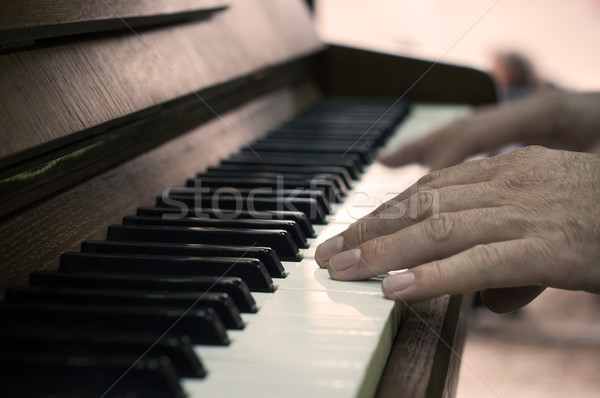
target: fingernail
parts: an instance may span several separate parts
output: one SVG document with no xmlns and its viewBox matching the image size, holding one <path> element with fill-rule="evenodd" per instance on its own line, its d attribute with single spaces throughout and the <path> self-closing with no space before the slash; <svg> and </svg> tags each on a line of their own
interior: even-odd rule
<svg viewBox="0 0 600 398">
<path fill-rule="evenodd" d="M 329 260 L 332 256 L 337 254 L 341 252 L 343 247 L 343 236 L 337 236 L 339 237 L 332 238 L 326 241 L 317 247 L 315 254 L 316 259 L 320 262 L 324 262 Z"/>
<path fill-rule="evenodd" d="M 361 250 L 359 249 L 353 249 L 346 251 L 342 252 L 336 255 L 331 258 L 329 264 L 330 268 L 336 271 L 341 271 L 349 268 L 357 264 L 360 258 Z"/>
<path fill-rule="evenodd" d="M 388 290 L 392 292 L 399 292 L 404 290 L 412 285 L 415 280 L 415 274 L 412 272 L 401 272 L 403 273 L 398 273 L 387 277 L 384 281 Z"/>
</svg>

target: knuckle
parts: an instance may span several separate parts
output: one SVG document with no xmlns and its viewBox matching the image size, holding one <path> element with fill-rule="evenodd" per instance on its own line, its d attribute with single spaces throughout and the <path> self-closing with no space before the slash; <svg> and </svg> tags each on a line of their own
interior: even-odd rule
<svg viewBox="0 0 600 398">
<path fill-rule="evenodd" d="M 421 177 L 411 188 L 416 189 L 421 189 L 422 187 L 435 186 L 442 180 L 445 174 L 445 170 L 441 170 L 433 171 Z"/>
<path fill-rule="evenodd" d="M 415 184 L 411 188 L 415 189 L 414 188 L 422 186 L 427 185 L 435 181 L 437 172 L 431 172 L 419 178 Z"/>
<path fill-rule="evenodd" d="M 513 157 L 515 161 L 516 160 L 528 160 L 533 158 L 537 158 L 544 155 L 547 149 L 541 146 L 537 145 L 529 145 L 531 146 L 526 146 L 510 152 L 507 154 L 509 158 Z"/>
<path fill-rule="evenodd" d="M 381 264 L 381 258 L 385 256 L 386 251 L 388 251 L 390 246 L 386 243 L 386 239 L 382 237 L 383 238 L 376 238 L 369 241 L 365 242 L 358 246 L 361 251 L 361 260 L 358 265 L 361 267 L 365 267 L 371 270 L 371 266 L 378 268 Z M 395 264 L 387 264 L 391 270 Z"/>
<path fill-rule="evenodd" d="M 442 213 L 435 217 L 429 217 L 424 223 L 425 232 L 427 237 L 433 242 L 437 243 L 441 243 L 449 240 L 455 228 L 456 224 L 456 215 L 449 213 Z"/>
<path fill-rule="evenodd" d="M 497 264 L 501 261 L 502 255 L 501 251 L 496 247 L 492 245 L 481 244 L 473 247 L 472 252 L 473 260 L 475 264 L 482 264 L 488 265 L 493 264 Z"/>
<path fill-rule="evenodd" d="M 561 238 L 565 243 L 567 247 L 576 248 L 582 248 L 586 243 L 585 235 L 582 231 L 586 228 L 582 228 L 581 223 L 576 220 L 570 220 L 561 224 L 560 230 Z"/>
<path fill-rule="evenodd" d="M 387 208 L 383 211 L 379 212 L 376 216 L 376 219 L 381 220 L 394 220 L 401 219 L 406 213 L 405 204 L 401 201 L 395 200 L 397 199 L 393 199 L 387 202 Z"/>
<path fill-rule="evenodd" d="M 520 189 L 539 185 L 549 181 L 551 177 L 551 173 L 550 169 L 546 168 L 532 167 L 534 168 L 522 169 L 515 169 L 511 170 L 500 177 L 494 180 L 494 183 L 505 189 Z"/>
<path fill-rule="evenodd" d="M 438 260 L 430 263 L 428 267 L 428 274 L 427 272 L 428 283 L 435 286 L 438 285 L 445 286 L 447 290 L 448 281 L 453 280 L 453 273 L 448 261 Z M 440 294 L 444 294 L 447 292 L 439 292 Z"/>
<path fill-rule="evenodd" d="M 426 191 L 421 191 L 414 194 L 409 198 L 409 203 L 407 215 L 410 219 L 415 220 L 421 220 L 429 216 L 433 213 L 434 209 L 434 205 L 438 203 L 438 199 L 437 191 L 433 190 L 428 190 Z"/>
<path fill-rule="evenodd" d="M 351 225 L 346 232 L 344 237 L 345 241 L 352 247 L 353 247 L 369 239 L 372 231 L 371 223 L 364 221 L 360 221 Z"/>
<path fill-rule="evenodd" d="M 552 233 L 545 232 L 538 246 L 536 255 L 548 261 L 555 262 L 557 255 L 561 258 L 560 262 L 570 262 L 572 259 L 581 258 L 586 249 L 595 246 L 589 240 L 589 230 L 585 221 L 573 219 L 567 219 L 558 224 L 557 229 Z"/>
</svg>

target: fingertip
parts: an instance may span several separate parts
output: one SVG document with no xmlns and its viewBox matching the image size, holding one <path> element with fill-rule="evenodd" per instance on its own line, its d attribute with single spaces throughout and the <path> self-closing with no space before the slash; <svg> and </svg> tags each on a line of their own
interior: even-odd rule
<svg viewBox="0 0 600 398">
<path fill-rule="evenodd" d="M 344 251 L 331 257 L 329 261 L 329 267 L 332 271 L 337 272 L 345 270 L 357 264 L 361 258 L 361 249 L 357 248 L 350 250 Z"/>
<path fill-rule="evenodd" d="M 500 314 L 506 314 L 514 311 L 528 304 L 532 301 L 544 291 L 546 287 L 538 286 L 524 286 L 520 287 L 483 289 L 481 292 L 481 298 L 484 305 L 491 311 Z"/>
<path fill-rule="evenodd" d="M 461 148 L 454 145 L 450 145 L 441 152 L 437 151 L 433 151 L 424 159 L 424 163 L 430 168 L 430 171 L 436 171 L 457 165 L 461 163 L 464 159 L 466 155 L 463 153 Z"/>
<path fill-rule="evenodd" d="M 407 293 L 414 284 L 416 277 L 414 272 L 406 271 L 387 276 L 382 283 L 382 289 L 384 296 L 390 299 L 397 301 L 404 301 Z"/>
<path fill-rule="evenodd" d="M 341 252 L 343 248 L 344 242 L 344 237 L 339 235 L 331 238 L 327 240 L 318 246 L 315 252 L 315 259 L 320 268 L 328 268 L 328 263 L 331 257 Z"/>
<path fill-rule="evenodd" d="M 388 167 L 397 167 L 418 161 L 418 157 L 410 154 L 410 151 L 406 151 L 405 149 L 401 149 L 401 150 L 389 153 L 383 153 L 378 156 L 377 160 L 382 164 Z"/>
</svg>

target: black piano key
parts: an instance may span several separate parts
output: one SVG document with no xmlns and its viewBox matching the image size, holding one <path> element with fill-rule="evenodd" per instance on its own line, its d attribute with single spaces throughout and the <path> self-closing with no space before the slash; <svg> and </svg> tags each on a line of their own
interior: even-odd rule
<svg viewBox="0 0 600 398">
<path fill-rule="evenodd" d="M 131 363 L 140 358 L 153 358 L 168 357 L 178 374 L 183 377 L 202 378 L 207 374 L 206 368 L 194 351 L 192 343 L 187 336 L 167 336 L 158 339 L 154 336 L 150 336 L 143 334 L 113 334 L 49 332 L 45 330 L 33 330 L 15 333 L 8 330 L 0 330 L 0 352 L 10 352 L 24 354 L 33 354 L 37 352 L 42 352 L 47 355 L 63 357 L 113 357 L 126 356 L 135 359 Z"/>
<path fill-rule="evenodd" d="M 280 135 L 278 136 L 269 136 L 253 144 L 256 145 L 258 151 L 263 152 L 275 152 L 279 150 L 297 152 L 308 152 L 308 147 L 314 146 L 316 149 L 312 152 L 321 153 L 331 153 L 340 155 L 351 153 L 360 155 L 363 161 L 367 162 L 371 162 L 374 158 L 378 145 L 372 138 L 358 137 L 338 137 L 318 136 L 311 138 Z"/>
<path fill-rule="evenodd" d="M 185 210 L 189 207 L 206 208 L 217 208 L 223 210 L 233 210 L 246 211 L 250 212 L 252 218 L 258 218 L 265 211 L 299 211 L 305 214 L 311 223 L 316 224 L 325 224 L 326 212 L 315 199 L 309 198 L 272 197 L 265 198 L 261 197 L 257 197 L 250 199 L 246 197 L 238 198 L 218 197 L 220 198 L 210 198 L 205 195 L 200 198 L 189 195 L 179 195 L 173 194 L 166 197 L 158 197 L 155 204 L 159 207 L 174 207 Z M 221 242 L 227 244 L 233 244 L 226 241 Z M 194 243 L 203 243 L 201 242 L 191 242 Z M 253 217 L 255 213 L 257 217 Z"/>
<path fill-rule="evenodd" d="M 242 151 L 231 155 L 228 159 L 258 159 L 264 161 L 268 159 L 287 160 L 291 160 L 296 163 L 307 164 L 317 164 L 329 162 L 330 166 L 331 164 L 340 165 L 345 163 L 341 160 L 347 160 L 361 172 L 366 165 L 359 155 L 352 153 L 347 153 L 342 156 L 339 154 L 315 153 L 305 152 L 291 152 L 287 151 L 267 152 L 263 153 L 259 159 L 253 153 L 244 151 Z"/>
<path fill-rule="evenodd" d="M 286 230 L 299 248 L 307 248 L 307 240 L 300 228 L 294 221 L 280 220 L 231 219 L 233 220 L 210 219 L 190 217 L 176 219 L 172 218 L 137 216 L 127 216 L 123 218 L 123 224 L 130 225 L 146 225 L 196 227 L 204 227 L 240 229 Z"/>
<path fill-rule="evenodd" d="M 40 353 L 0 353 L 0 391 L 7 397 L 33 397 L 94 398 L 102 396 L 107 398 L 128 397 L 167 398 L 182 398 L 186 396 L 179 382 L 179 375 L 167 357 L 138 359 L 133 356 L 103 357 L 99 358 L 77 357 L 59 357 Z"/>
<path fill-rule="evenodd" d="M 178 308 L 164 307 L 130 306 L 76 306 L 68 304 L 26 303 L 6 303 L 0 303 L 0 323 L 4 328 L 17 332 L 35 329 L 46 330 L 55 332 L 60 331 L 71 333 L 143 333 L 158 337 L 164 335 L 186 335 L 196 344 L 215 345 L 229 345 L 229 340 L 224 325 L 214 310 L 210 308 L 194 308 L 185 312 Z"/>
<path fill-rule="evenodd" d="M 283 128 L 272 131 L 269 136 L 277 140 L 294 139 L 299 136 L 304 140 L 310 141 L 313 140 L 327 139 L 340 142 L 344 142 L 349 147 L 358 140 L 364 139 L 364 130 L 348 131 L 349 130 L 320 129 L 303 129 L 303 128 L 287 129 Z M 375 148 L 383 145 L 388 136 L 384 131 L 380 130 L 375 131 L 371 130 L 369 134 L 367 142 L 371 143 Z"/>
<path fill-rule="evenodd" d="M 305 153 L 310 154 L 322 154 L 338 156 L 345 156 L 349 154 L 354 154 L 359 156 L 363 164 L 369 164 L 373 159 L 373 150 L 372 146 L 357 142 L 349 144 L 343 143 L 332 144 L 318 143 L 308 143 L 303 144 L 290 142 L 266 142 L 258 143 L 256 142 L 252 144 L 252 148 L 248 147 L 242 149 L 242 151 L 249 151 L 256 150 L 261 156 L 268 152 L 279 154 L 283 152 L 297 155 Z"/>
<path fill-rule="evenodd" d="M 327 159 L 303 159 L 300 161 L 292 158 L 280 157 L 265 157 L 257 158 L 255 155 L 254 158 L 244 155 L 240 156 L 232 156 L 227 159 L 222 160 L 221 164 L 225 165 L 229 164 L 244 165 L 271 165 L 292 167 L 297 166 L 301 166 L 318 167 L 322 166 L 329 167 L 343 167 L 352 179 L 358 179 L 360 175 L 361 170 L 357 164 L 351 159 L 338 157 L 338 159 L 329 158 Z"/>
<path fill-rule="evenodd" d="M 326 131 L 321 130 L 316 135 L 314 131 L 305 129 L 303 125 L 295 126 L 291 125 L 283 128 L 281 126 L 270 131 L 264 136 L 255 141 L 254 143 L 262 143 L 277 139 L 285 139 L 307 147 L 307 152 L 309 149 L 309 145 L 319 146 L 322 143 L 329 141 L 333 145 L 341 144 L 346 145 L 355 143 L 368 144 L 372 147 L 376 142 L 377 136 L 371 136 L 370 132 L 365 133 L 364 131 L 347 129 L 342 125 L 338 125 L 338 131 L 345 129 L 345 133 L 335 133 L 335 129 L 331 135 Z"/>
<path fill-rule="evenodd" d="M 251 198 L 256 199 L 266 199 L 279 198 L 285 201 L 294 201 L 304 199 L 312 199 L 316 201 L 318 206 L 324 214 L 330 214 L 330 202 L 336 201 L 339 196 L 329 198 L 325 190 L 308 188 L 300 189 L 295 188 L 291 189 L 280 189 L 273 183 L 271 187 L 261 186 L 257 188 L 222 186 L 202 186 L 202 180 L 198 179 L 188 179 L 186 182 L 187 187 L 173 187 L 163 192 L 156 204 L 165 203 L 165 196 L 169 197 L 177 195 L 184 195 L 191 196 L 195 201 L 193 202 L 210 203 L 210 207 L 223 199 L 232 199 L 239 198 L 243 203 Z M 250 217 L 244 217 L 261 219 L 264 214 L 255 215 L 250 213 Z M 222 215 L 217 218 L 227 218 Z M 240 217 L 230 217 L 233 218 L 242 218 Z M 241 210 L 239 205 L 237 208 Z"/>
<path fill-rule="evenodd" d="M 222 165 L 218 166 L 212 166 L 207 168 L 208 172 L 219 170 L 230 172 L 245 171 L 254 172 L 283 173 L 300 173 L 306 175 L 311 175 L 324 174 L 337 176 L 339 181 L 343 182 L 343 190 L 346 191 L 352 187 L 352 179 L 346 170 L 341 167 L 321 167 L 305 166 L 299 165 L 294 167 L 288 166 L 260 165 Z"/>
<path fill-rule="evenodd" d="M 263 264 L 258 259 L 236 258 L 213 258 L 146 255 L 124 254 L 78 253 L 73 252 L 62 254 L 59 270 L 66 272 L 79 272 L 137 274 L 142 274 L 188 276 L 232 276 L 242 278 L 252 291 L 274 292 L 274 285 L 272 280 Z M 131 227 L 134 229 L 143 227 Z"/>
<path fill-rule="evenodd" d="M 392 121 L 388 119 L 374 120 L 354 120 L 352 121 L 340 119 L 328 119 L 322 116 L 318 117 L 304 118 L 298 118 L 282 126 L 286 128 L 325 128 L 352 129 L 360 131 L 361 130 L 367 134 L 372 128 L 377 127 L 384 130 L 389 129 L 392 125 Z"/>
<path fill-rule="evenodd" d="M 196 174 L 196 179 L 201 179 L 204 177 L 221 177 L 243 179 L 259 178 L 272 179 L 284 181 L 288 180 L 322 180 L 330 182 L 335 189 L 342 195 L 347 194 L 347 187 L 342 179 L 336 174 L 325 173 L 305 172 L 298 170 L 285 172 L 281 171 L 275 172 L 274 171 L 254 170 L 240 167 L 234 170 L 223 167 L 208 167 L 205 172 Z"/>
<path fill-rule="evenodd" d="M 247 285 L 241 278 L 235 277 L 170 276 L 166 275 L 155 275 L 95 273 L 78 273 L 39 271 L 30 274 L 29 281 L 30 286 L 47 287 L 71 287 L 93 289 L 118 289 L 141 290 L 154 290 L 180 292 L 220 292 L 227 293 L 235 303 L 240 312 L 253 313 L 257 311 L 256 303 Z"/>
<path fill-rule="evenodd" d="M 305 127 L 299 126 L 280 126 L 270 131 L 268 136 L 285 137 L 292 137 L 290 138 L 301 137 L 307 139 L 325 137 L 332 139 L 338 138 L 352 140 L 362 139 L 360 137 L 367 137 L 373 140 L 379 145 L 386 135 L 384 130 L 377 126 L 374 127 L 365 134 L 365 130 L 361 128 L 356 129 L 351 126 L 340 127 L 322 126 Z"/>
<path fill-rule="evenodd" d="M 218 315 L 228 329 L 244 329 L 244 324 L 239 311 L 232 300 L 226 293 L 208 292 L 195 293 L 189 292 L 172 292 L 137 290 L 99 289 L 65 288 L 50 288 L 17 286 L 6 289 L 5 301 L 10 302 L 66 303 L 87 306 L 94 305 L 159 306 L 178 308 L 182 311 L 195 308 L 212 308 Z"/>
<path fill-rule="evenodd" d="M 300 257 L 297 246 L 287 232 L 283 230 L 239 229 L 214 228 L 204 227 L 200 228 L 192 227 L 160 226 L 148 225 L 112 225 L 108 227 L 107 239 L 114 241 L 147 242 L 178 243 L 192 243 L 257 246 L 271 247 L 282 260 L 298 261 Z"/>
<path fill-rule="evenodd" d="M 243 218 L 262 219 L 293 220 L 299 225 L 306 237 L 315 237 L 315 232 L 312 225 L 304 213 L 297 211 L 283 211 L 271 210 L 259 211 L 217 210 L 210 208 L 197 208 L 186 206 L 184 209 L 169 207 L 142 207 L 138 208 L 136 214 L 139 216 L 163 216 L 167 218 L 189 217 L 227 219 Z"/>
<path fill-rule="evenodd" d="M 164 243 L 132 242 L 104 241 L 84 241 L 81 245 L 81 252 L 98 253 L 123 253 L 138 254 L 198 257 L 219 257 L 242 258 L 254 258 L 260 260 L 263 264 L 271 277 L 278 278 L 283 278 L 287 275 L 282 264 L 274 250 L 268 247 L 262 247 L 217 245 Z"/>
<path fill-rule="evenodd" d="M 204 174 L 200 174 L 194 179 L 188 179 L 186 183 L 187 188 L 188 187 L 230 188 L 229 192 L 225 191 L 220 193 L 224 195 L 231 195 L 238 188 L 244 188 L 249 189 L 257 194 L 261 193 L 260 189 L 263 188 L 262 192 L 266 193 L 272 196 L 279 194 L 284 195 L 283 189 L 291 192 L 298 189 L 310 191 L 320 191 L 324 193 L 329 202 L 341 202 L 343 197 L 333 182 L 325 179 L 314 178 L 310 179 L 297 179 L 272 177 L 268 178 L 264 177 L 256 177 L 252 178 L 245 176 L 235 177 L 213 176 Z"/>
<path fill-rule="evenodd" d="M 327 131 L 321 131 L 317 133 L 310 131 L 300 131 L 276 129 L 270 131 L 263 137 L 257 140 L 256 143 L 271 142 L 280 142 L 282 143 L 289 142 L 293 144 L 311 144 L 318 145 L 322 143 L 329 144 L 341 144 L 348 146 L 356 143 L 359 144 L 368 145 L 372 150 L 377 144 L 378 136 L 371 135 L 371 132 L 366 133 L 358 131 L 345 133 L 332 131 L 330 135 Z"/>
<path fill-rule="evenodd" d="M 329 202 L 340 202 L 342 199 L 342 195 L 333 182 L 327 180 L 315 178 L 311 179 L 298 179 L 271 177 L 258 177 L 252 178 L 243 176 L 239 177 L 210 176 L 205 174 L 200 174 L 195 178 L 186 180 L 186 187 L 198 189 L 197 193 L 204 193 L 198 190 L 202 187 L 205 190 L 204 195 L 209 196 L 216 194 L 227 197 L 233 197 L 233 195 L 247 197 L 251 195 L 255 197 L 269 197 L 280 196 L 285 197 L 312 198 L 316 199 L 323 196 L 326 200 L 320 204 L 329 212 Z"/>
</svg>

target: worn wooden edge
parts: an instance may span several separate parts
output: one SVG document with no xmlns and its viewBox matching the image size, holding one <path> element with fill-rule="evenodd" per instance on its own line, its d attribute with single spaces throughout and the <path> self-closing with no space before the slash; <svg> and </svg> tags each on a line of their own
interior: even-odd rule
<svg viewBox="0 0 600 398">
<path fill-rule="evenodd" d="M 442 396 L 444 398 L 450 398 L 455 397 L 458 385 L 458 377 L 463 364 L 462 355 L 467 335 L 468 321 L 473 305 L 473 296 L 470 294 L 463 294 L 458 311 L 458 318 L 456 322 L 456 327 L 452 329 L 456 332 L 453 339 L 454 343 L 453 348 L 448 362 L 445 385 L 443 389 Z"/>
<path fill-rule="evenodd" d="M 185 185 L 186 179 L 192 176 L 263 135 L 270 129 L 289 119 L 306 107 L 318 100 L 320 93 L 314 84 L 307 80 L 290 87 L 286 87 L 268 93 L 220 115 L 220 119 L 212 119 L 140 155 L 59 192 L 42 201 L 26 207 L 0 220 L 0 236 L 3 244 L 0 253 L 0 289 L 16 284 L 26 283 L 29 273 L 38 270 L 55 270 L 60 256 L 63 252 L 78 250 L 81 242 L 87 239 L 104 239 L 108 225 L 120 223 L 123 216 L 134 214 L 137 207 L 152 205 L 165 188 Z"/>
<path fill-rule="evenodd" d="M 0 163 L 1 167 L 45 153 L 50 146 L 81 138 L 80 133 L 94 128 L 98 129 L 142 110 L 154 108 L 166 102 L 261 70 L 318 51 L 323 45 L 313 32 L 308 13 L 300 0 L 228 0 L 231 5 L 225 12 L 218 13 L 208 20 L 168 24 L 141 30 L 91 34 L 53 39 L 30 48 L 0 53 L 1 89 L 4 95 L 0 97 Z"/>
<path fill-rule="evenodd" d="M 451 296 L 447 308 L 443 327 L 440 333 L 440 337 L 437 342 L 437 346 L 430 377 L 426 392 L 426 397 L 430 398 L 437 397 L 454 397 L 457 385 L 459 368 L 462 361 L 462 351 L 466 333 L 465 329 L 466 325 L 466 319 L 472 304 L 472 298 L 470 294 L 456 296 Z"/>
<path fill-rule="evenodd" d="M 491 104 L 497 102 L 498 95 L 494 81 L 488 73 L 472 68 L 411 58 L 396 54 L 383 53 L 364 49 L 330 45 L 322 55 L 320 81 L 326 95 L 364 95 L 387 96 L 418 102 L 459 103 L 475 105 Z"/>
<path fill-rule="evenodd" d="M 209 17 L 216 12 L 225 10 L 228 6 L 228 2 L 223 1 L 189 0 L 170 3 L 153 1 L 101 2 L 85 0 L 64 0 L 57 2 L 43 2 L 28 0 L 22 0 L 3 7 L 3 14 L 0 18 L 0 49 L 14 48 L 23 45 L 31 45 L 38 40 L 90 33 L 144 27 L 194 19 Z"/>
<path fill-rule="evenodd" d="M 385 371 L 381 377 L 376 397 L 387 398 L 452 397 L 455 391 L 461 352 L 463 343 L 466 318 L 469 308 L 466 304 L 470 299 L 464 296 L 442 296 L 442 297 L 424 302 L 409 305 L 405 304 L 405 314 L 388 359 Z"/>
<path fill-rule="evenodd" d="M 150 149 L 188 130 L 193 126 L 208 120 L 251 99 L 270 91 L 298 81 L 311 74 L 313 59 L 309 57 L 286 62 L 280 65 L 270 67 L 225 83 L 213 86 L 199 92 L 188 95 L 126 117 L 119 126 L 118 121 L 111 121 L 112 128 L 94 127 L 92 131 L 83 131 L 65 138 L 72 140 L 77 137 L 84 137 L 73 143 L 64 144 L 55 149 L 16 165 L 0 171 L 0 216 L 5 215 L 94 174 Z"/>
<path fill-rule="evenodd" d="M 162 26 L 168 24 L 190 20 L 207 19 L 217 12 L 223 11 L 228 7 L 224 6 L 214 8 L 195 10 L 171 14 L 126 17 L 122 18 L 117 17 L 100 20 L 96 20 L 67 23 L 55 25 L 48 25 L 15 29 L 0 30 L 0 50 L 6 50 L 35 45 L 38 41 L 68 36 L 82 35 L 100 32 L 106 32 L 123 30 L 127 31 L 133 28 L 137 29 L 155 26 Z"/>
</svg>

